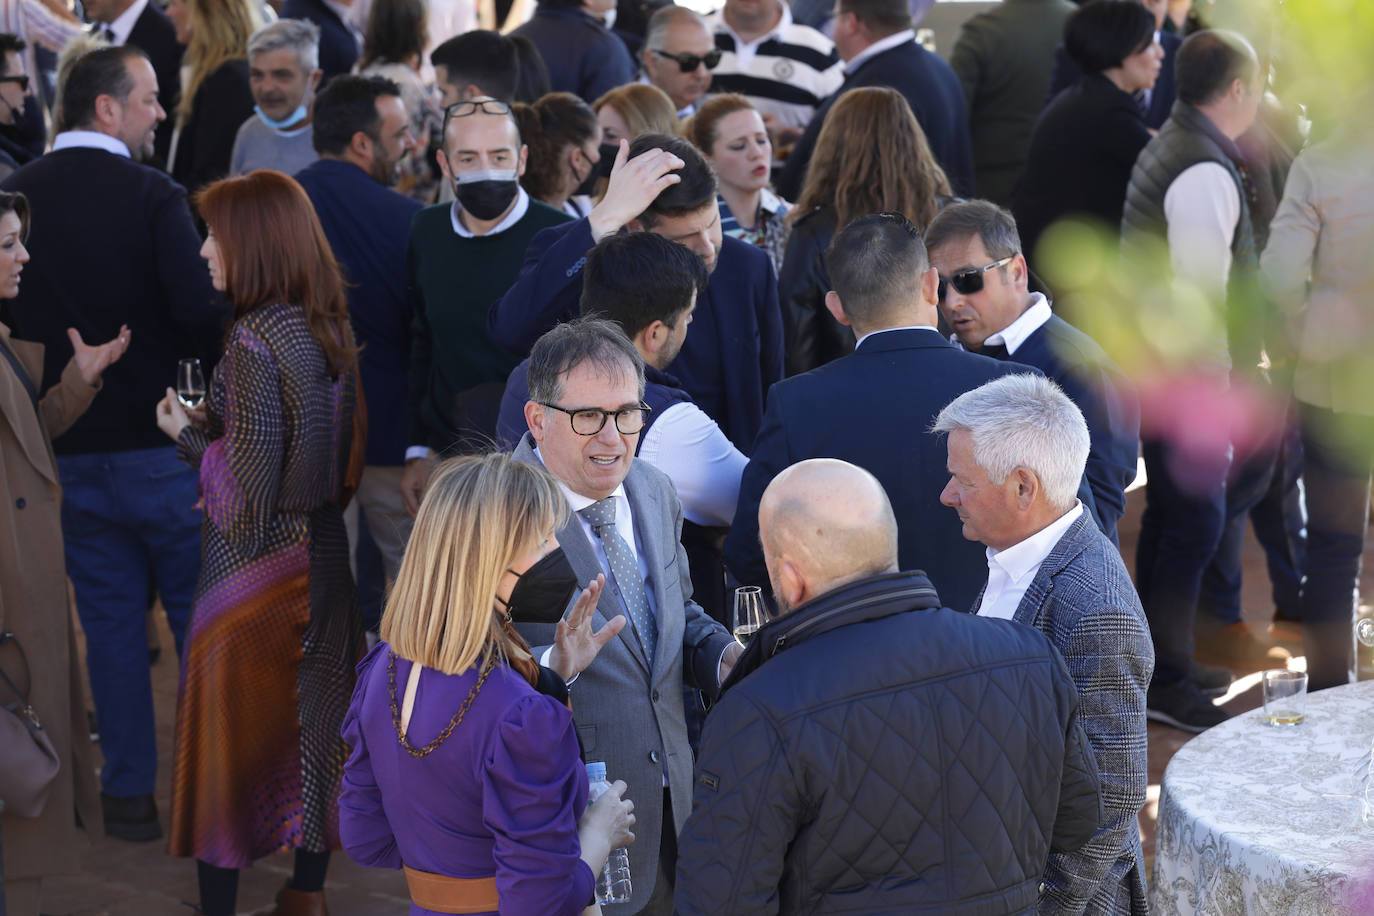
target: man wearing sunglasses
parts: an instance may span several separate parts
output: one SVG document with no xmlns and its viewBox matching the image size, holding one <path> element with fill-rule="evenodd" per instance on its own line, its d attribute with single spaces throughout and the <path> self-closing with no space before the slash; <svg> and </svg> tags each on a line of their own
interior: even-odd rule
<svg viewBox="0 0 1374 916">
<path fill-rule="evenodd" d="M 1117 544 L 1117 523 L 1125 509 L 1125 489 L 1136 477 L 1139 440 L 1139 409 L 1120 370 L 1094 340 L 1053 313 L 1044 294 L 1029 291 L 1027 267 L 1014 218 L 1008 211 L 987 200 L 959 202 L 944 209 L 932 222 L 925 236 L 932 265 L 939 273 L 939 304 L 956 346 L 997 359 L 1009 359 L 1038 368 L 1058 384 L 1083 413 L 1092 441 L 1085 471 L 1093 492 L 1099 525 L 1112 542 Z"/>
<path fill-rule="evenodd" d="M 926 571 L 943 605 L 964 611 L 971 608 L 988 575 L 983 547 L 963 538 L 960 519 L 939 502 L 947 480 L 945 442 L 928 430 L 939 411 L 954 398 L 1004 374 L 1039 373 L 1035 368 L 963 352 L 946 341 L 936 327 L 938 278 L 915 226 L 898 213 L 862 216 L 838 232 L 827 255 L 832 287 L 825 304 L 837 321 L 851 329 L 857 341 L 854 353 L 774 385 L 769 394 L 766 415 L 742 479 L 735 517 L 724 547 L 727 565 L 741 583 L 763 585 L 770 582 L 759 537 L 759 505 L 768 483 L 785 468 L 811 457 L 833 457 L 858 465 L 876 476 L 891 500 L 899 531 L 900 569 Z M 1079 487 L 1086 506 L 1091 500 L 1090 490 Z"/>
<path fill-rule="evenodd" d="M 690 117 L 694 113 L 698 102 L 711 86 L 713 69 L 721 62 L 721 51 L 717 49 L 708 22 L 694 11 L 675 5 L 662 8 L 650 18 L 641 57 L 644 73 L 642 81 L 652 84 L 669 96 L 680 118 Z"/>
</svg>

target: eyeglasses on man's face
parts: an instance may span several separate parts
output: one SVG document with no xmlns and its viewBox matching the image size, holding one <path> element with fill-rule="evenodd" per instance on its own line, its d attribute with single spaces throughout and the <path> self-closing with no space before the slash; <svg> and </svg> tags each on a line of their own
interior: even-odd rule
<svg viewBox="0 0 1374 916">
<path fill-rule="evenodd" d="M 470 116 L 480 112 L 493 115 L 511 115 L 511 105 L 504 101 L 492 99 L 486 100 L 465 100 L 457 102 L 445 109 L 444 116 L 444 128 L 451 119 Z"/>
<path fill-rule="evenodd" d="M 604 427 L 608 417 L 614 417 L 615 427 L 622 435 L 632 435 L 641 432 L 646 424 L 651 408 L 642 403 L 637 406 L 610 411 L 599 408 L 567 408 L 546 402 L 539 402 L 543 406 L 569 415 L 572 430 L 577 434 L 590 437 L 599 434 Z"/>
<path fill-rule="evenodd" d="M 999 268 L 1014 260 L 1015 255 L 1010 255 L 980 268 L 972 268 L 959 271 L 948 278 L 939 277 L 938 302 L 944 302 L 948 288 L 952 286 L 956 291 L 963 295 L 970 295 L 978 293 L 984 289 L 985 281 L 984 275 L 987 271 Z"/>
<path fill-rule="evenodd" d="M 29 77 L 24 74 L 0 76 L 0 82 L 12 82 L 17 84 L 21 90 L 27 92 L 29 85 Z"/>
<path fill-rule="evenodd" d="M 718 49 L 713 49 L 702 56 L 688 53 L 675 54 L 657 49 L 652 49 L 653 53 L 663 58 L 675 61 L 678 65 L 682 73 L 692 73 L 703 63 L 708 70 L 714 69 L 720 63 L 722 52 Z"/>
</svg>

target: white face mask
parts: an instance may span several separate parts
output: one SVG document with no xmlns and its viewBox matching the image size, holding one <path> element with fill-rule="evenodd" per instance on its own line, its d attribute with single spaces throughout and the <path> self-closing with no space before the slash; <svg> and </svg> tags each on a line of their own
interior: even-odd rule
<svg viewBox="0 0 1374 916">
<path fill-rule="evenodd" d="M 303 121 L 307 115 L 307 107 L 303 102 L 289 115 L 280 121 L 274 120 L 267 116 L 260 107 L 255 105 L 254 112 L 264 124 L 276 130 L 287 130 Z"/>
</svg>

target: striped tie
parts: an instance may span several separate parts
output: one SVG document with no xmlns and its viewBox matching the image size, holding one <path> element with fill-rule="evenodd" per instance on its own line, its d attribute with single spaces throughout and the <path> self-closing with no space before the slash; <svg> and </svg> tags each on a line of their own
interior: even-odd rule
<svg viewBox="0 0 1374 916">
<path fill-rule="evenodd" d="M 643 580 L 635 556 L 627 543 L 618 533 L 615 522 L 616 510 L 615 497 L 607 497 L 579 511 L 579 515 L 590 524 L 601 542 L 610 566 L 612 578 L 618 588 L 621 599 L 627 610 L 629 618 L 651 664 L 654 658 L 657 633 L 656 622 L 649 606 Z"/>
</svg>

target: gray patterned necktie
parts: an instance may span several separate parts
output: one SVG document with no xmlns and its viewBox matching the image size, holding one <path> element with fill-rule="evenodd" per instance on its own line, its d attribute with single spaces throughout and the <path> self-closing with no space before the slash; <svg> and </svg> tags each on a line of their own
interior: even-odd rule
<svg viewBox="0 0 1374 916">
<path fill-rule="evenodd" d="M 578 514 L 589 523 L 601 542 L 610 566 L 612 578 L 618 588 L 629 617 L 651 664 L 654 658 L 657 633 L 656 621 L 649 606 L 643 580 L 634 554 L 617 529 L 615 524 L 616 508 L 615 497 L 608 497 L 580 510 Z"/>
</svg>

